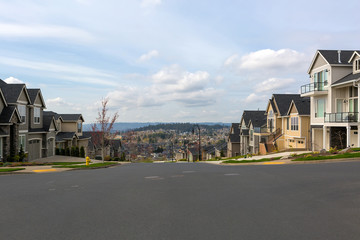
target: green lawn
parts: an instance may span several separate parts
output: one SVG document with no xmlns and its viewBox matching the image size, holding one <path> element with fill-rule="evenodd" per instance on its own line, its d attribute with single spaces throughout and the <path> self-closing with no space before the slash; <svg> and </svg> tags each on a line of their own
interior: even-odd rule
<svg viewBox="0 0 360 240">
<path fill-rule="evenodd" d="M 318 156 L 301 157 L 301 158 L 294 159 L 291 161 L 313 161 L 320 160 L 335 159 L 352 158 L 359 158 L 360 156 L 360 152 L 356 152 L 354 153 L 347 153 L 334 155 Z"/>
<path fill-rule="evenodd" d="M 60 165 L 54 166 L 52 167 L 59 168 L 93 168 L 106 167 L 114 165 L 114 166 L 119 164 L 111 162 L 110 162 L 106 162 L 102 163 L 98 163 L 90 164 L 89 166 L 83 165 Z"/>
<path fill-rule="evenodd" d="M 52 163 L 48 163 L 48 165 L 61 166 L 67 165 L 82 164 L 86 162 L 54 162 Z"/>
<path fill-rule="evenodd" d="M 24 168 L 0 168 L 0 172 L 12 172 L 26 169 Z"/>
<path fill-rule="evenodd" d="M 264 162 L 278 160 L 282 157 L 275 157 L 273 158 L 264 158 L 256 160 L 243 160 L 239 161 L 235 160 L 228 160 L 221 162 L 224 163 L 229 163 L 233 164 L 236 163 L 234 164 L 240 163 L 238 164 L 243 163 L 249 163 L 260 162 Z"/>
</svg>

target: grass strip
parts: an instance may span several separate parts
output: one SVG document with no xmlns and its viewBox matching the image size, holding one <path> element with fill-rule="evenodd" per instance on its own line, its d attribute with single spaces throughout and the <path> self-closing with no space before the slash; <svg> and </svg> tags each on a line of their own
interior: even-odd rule
<svg viewBox="0 0 360 240">
<path fill-rule="evenodd" d="M 12 172 L 26 169 L 24 168 L 0 168 L 0 172 Z"/>
<path fill-rule="evenodd" d="M 303 157 L 291 160 L 294 161 L 312 161 L 321 160 L 336 159 L 351 158 L 355 158 L 360 157 L 360 152 L 355 152 L 357 153 L 347 153 L 334 155 L 320 156 L 313 156 Z"/>
<path fill-rule="evenodd" d="M 51 162 L 53 163 L 49 163 L 49 165 L 60 166 L 68 165 L 81 164 L 86 163 L 84 162 Z"/>
<path fill-rule="evenodd" d="M 54 166 L 52 167 L 59 168 L 95 168 L 106 167 L 114 165 L 119 165 L 116 163 L 110 162 L 106 162 L 104 163 L 96 163 L 88 165 L 89 166 L 83 165 L 62 165 Z"/>
<path fill-rule="evenodd" d="M 275 157 L 273 158 L 264 158 L 256 160 L 243 160 L 239 161 L 235 160 L 227 160 L 222 162 L 222 163 L 229 164 L 229 163 L 232 164 L 250 163 L 259 162 L 264 162 L 278 160 L 282 157 Z"/>
</svg>

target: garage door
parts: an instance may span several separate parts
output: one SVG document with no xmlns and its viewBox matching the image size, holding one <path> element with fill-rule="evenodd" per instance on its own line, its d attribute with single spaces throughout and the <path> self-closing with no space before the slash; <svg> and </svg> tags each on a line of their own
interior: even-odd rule
<svg viewBox="0 0 360 240">
<path fill-rule="evenodd" d="M 41 144 L 40 140 L 30 140 L 28 146 L 28 156 L 29 160 L 33 160 L 41 158 L 40 157 L 40 148 Z"/>
<path fill-rule="evenodd" d="M 54 154 L 54 139 L 52 138 L 53 139 L 48 139 L 47 144 L 48 142 L 47 150 L 48 148 L 47 153 L 47 157 L 53 156 Z"/>
</svg>

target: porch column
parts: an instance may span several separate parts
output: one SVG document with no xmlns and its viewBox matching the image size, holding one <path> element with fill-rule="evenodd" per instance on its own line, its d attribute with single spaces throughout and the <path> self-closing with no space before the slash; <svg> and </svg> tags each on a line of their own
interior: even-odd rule
<svg viewBox="0 0 360 240">
<path fill-rule="evenodd" d="M 350 145 L 350 132 L 351 126 L 347 126 L 346 129 L 347 130 L 346 135 L 347 133 L 346 138 L 346 147 L 349 147 Z"/>
<path fill-rule="evenodd" d="M 326 135 L 327 127 L 325 126 L 323 126 L 323 144 L 322 149 L 326 149 Z"/>
</svg>

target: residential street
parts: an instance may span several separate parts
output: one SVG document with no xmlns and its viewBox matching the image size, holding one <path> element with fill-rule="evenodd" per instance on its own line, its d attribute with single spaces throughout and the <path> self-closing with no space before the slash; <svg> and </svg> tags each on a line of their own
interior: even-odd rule
<svg viewBox="0 0 360 240">
<path fill-rule="evenodd" d="M 360 162 L 343 162 L 338 163 L 241 166 L 222 166 L 203 163 L 183 163 L 131 164 L 105 169 L 87 170 L 34 174 L 0 175 L 0 227 L 1 239 L 47 240 L 56 239 L 78 240 L 113 239 L 235 239 L 257 240 L 306 239 L 360 239 Z"/>
</svg>

